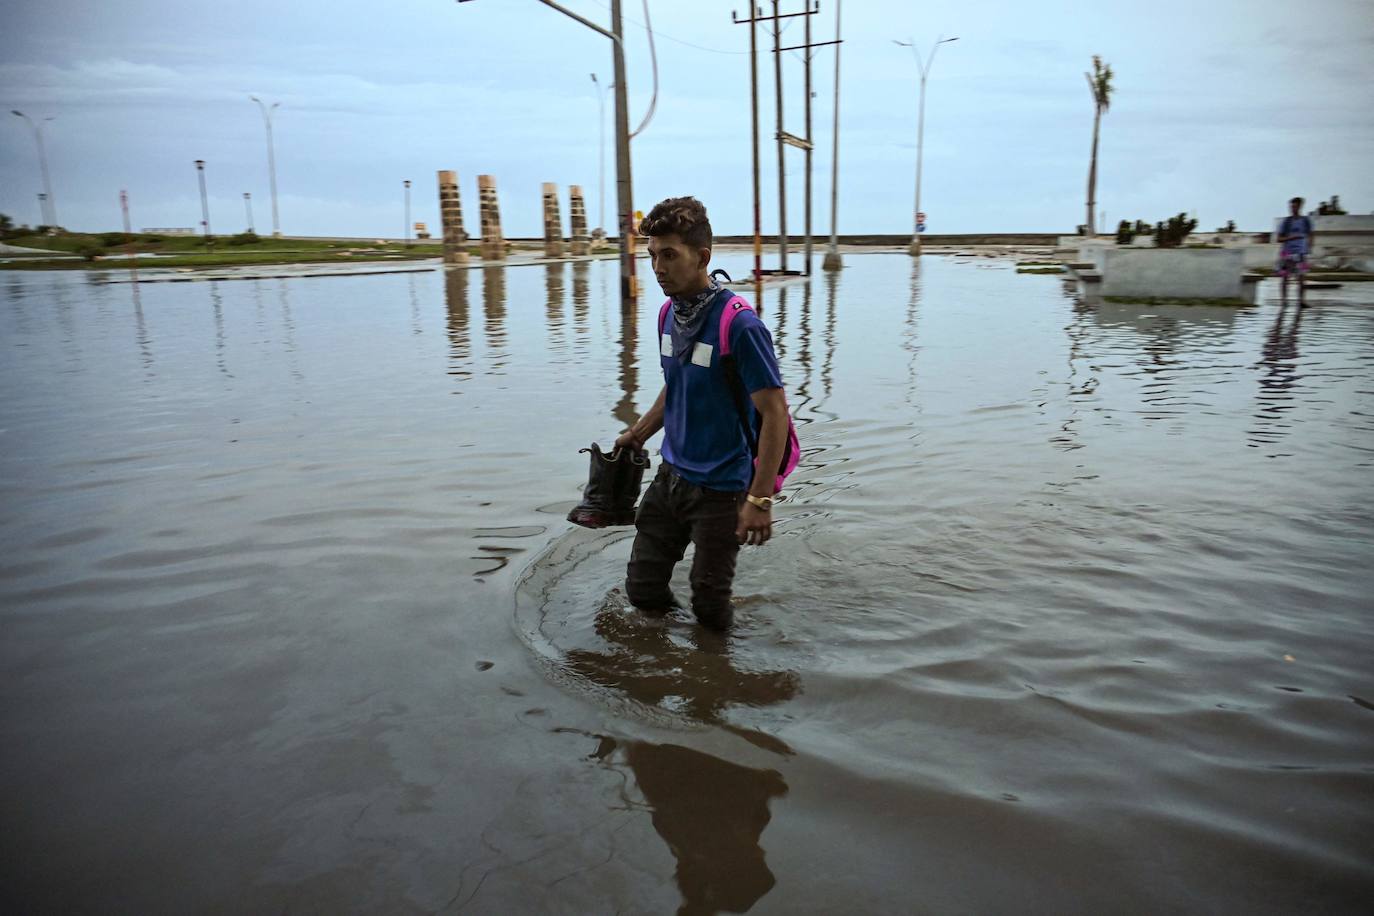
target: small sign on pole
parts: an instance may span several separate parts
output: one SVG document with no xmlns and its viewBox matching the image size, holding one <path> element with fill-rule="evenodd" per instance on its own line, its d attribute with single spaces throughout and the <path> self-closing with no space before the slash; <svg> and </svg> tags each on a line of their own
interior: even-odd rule
<svg viewBox="0 0 1374 916">
<path fill-rule="evenodd" d="M 916 225 L 917 232 L 922 232 L 926 231 L 926 226 L 927 218 L 925 213 L 918 211 L 917 215 L 917 227 Z"/>
</svg>

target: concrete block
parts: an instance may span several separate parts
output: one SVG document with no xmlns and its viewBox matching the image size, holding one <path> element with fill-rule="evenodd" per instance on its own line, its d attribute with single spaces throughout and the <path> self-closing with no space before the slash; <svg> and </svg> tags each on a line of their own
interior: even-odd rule
<svg viewBox="0 0 1374 916">
<path fill-rule="evenodd" d="M 506 248 L 502 233 L 495 178 L 490 175 L 479 175 L 478 179 L 481 232 L 480 252 L 483 260 L 494 261 L 505 260 Z"/>
<path fill-rule="evenodd" d="M 544 226 L 544 253 L 546 257 L 561 257 L 565 254 L 557 187 L 555 183 L 545 182 L 542 186 Z"/>
<path fill-rule="evenodd" d="M 441 170 L 437 172 L 443 243 L 443 256 L 445 264 L 464 264 L 470 259 L 467 248 L 468 236 L 464 229 L 457 172 L 450 170 Z"/>
<path fill-rule="evenodd" d="M 1102 274 L 1101 293 L 1105 296 L 1126 296 L 1217 299 L 1240 299 L 1244 297 L 1245 253 L 1242 249 L 1153 249 L 1113 248 L 1102 252 L 1099 270 Z"/>
</svg>

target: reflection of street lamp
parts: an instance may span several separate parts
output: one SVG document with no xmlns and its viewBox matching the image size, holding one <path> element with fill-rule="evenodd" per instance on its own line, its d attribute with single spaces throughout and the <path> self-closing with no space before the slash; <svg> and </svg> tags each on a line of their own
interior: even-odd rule
<svg viewBox="0 0 1374 916">
<path fill-rule="evenodd" d="M 405 222 L 404 235 L 404 239 L 406 247 L 410 247 L 410 196 L 411 180 L 403 180 L 404 194 Z"/>
<path fill-rule="evenodd" d="M 599 124 L 600 130 L 598 175 L 599 183 L 599 202 L 598 225 L 597 229 L 601 238 L 605 238 L 604 219 L 605 189 L 604 175 L 605 169 L 605 120 L 604 113 L 605 93 L 602 92 L 597 75 L 592 72 L 591 79 L 596 86 L 599 105 Z M 612 82 L 606 88 L 605 92 L 608 93 L 614 89 L 616 83 Z"/>
<path fill-rule="evenodd" d="M 251 100 L 258 104 L 265 121 L 268 151 L 269 177 L 272 202 L 273 228 L 273 237 L 281 237 L 279 222 L 277 190 L 275 171 L 274 148 L 271 114 L 279 106 L 280 102 L 275 102 L 269 107 L 255 96 L 250 96 Z"/>
<path fill-rule="evenodd" d="M 918 148 L 916 170 L 915 209 L 912 241 L 909 248 L 909 253 L 914 256 L 920 255 L 921 205 L 920 201 L 923 147 L 923 134 L 926 80 L 937 50 L 940 44 L 959 40 L 955 37 L 947 39 L 939 38 L 933 43 L 929 58 L 923 60 L 913 40 L 905 42 L 894 40 L 894 44 L 910 48 L 916 60 L 920 74 L 919 112 L 918 121 Z"/>
<path fill-rule="evenodd" d="M 202 208 L 202 225 L 208 251 L 213 249 L 213 242 L 210 233 L 207 191 L 204 170 L 205 160 L 194 160 L 197 171 Z"/>
<path fill-rule="evenodd" d="M 42 125 L 32 120 L 29 116 L 17 110 L 12 110 L 12 114 L 21 118 L 28 124 L 33 131 L 38 151 L 44 191 L 42 199 L 43 204 L 40 215 L 44 222 L 55 229 L 57 225 L 57 215 L 55 207 L 55 199 L 52 192 L 48 165 L 42 133 Z M 53 116 L 42 119 L 44 123 L 54 120 Z"/>
</svg>

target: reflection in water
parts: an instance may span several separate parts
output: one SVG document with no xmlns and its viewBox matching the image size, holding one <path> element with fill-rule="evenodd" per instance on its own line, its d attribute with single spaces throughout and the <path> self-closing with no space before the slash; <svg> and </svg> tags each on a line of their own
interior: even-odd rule
<svg viewBox="0 0 1374 916">
<path fill-rule="evenodd" d="M 411 308 L 412 326 L 412 335 L 417 336 L 423 335 L 419 303 L 416 285 L 416 275 L 412 273 L 407 274 L 408 286 L 408 291 Z"/>
<path fill-rule="evenodd" d="M 922 286 L 920 257 L 913 257 L 911 267 L 910 292 L 905 319 L 903 337 L 903 348 L 909 352 L 908 367 L 908 388 L 906 398 L 908 403 L 919 410 L 920 406 L 916 397 L 916 364 L 920 349 L 918 342 L 918 310 L 921 300 Z"/>
<path fill-rule="evenodd" d="M 450 268 L 445 271 L 445 298 L 447 318 L 446 325 L 450 351 L 448 374 L 462 379 L 471 378 L 472 372 L 467 366 L 471 356 L 471 346 L 469 326 L 469 307 L 468 294 L 469 272 L 466 268 Z"/>
<path fill-rule="evenodd" d="M 825 338 L 825 357 L 822 365 L 821 376 L 824 399 L 829 400 L 833 389 L 833 361 L 836 347 L 837 317 L 837 299 L 840 271 L 835 270 L 826 272 L 827 296 L 827 308 Z"/>
<path fill-rule="evenodd" d="M 572 264 L 573 282 L 572 304 L 574 329 L 579 339 L 585 341 L 588 331 L 588 316 L 590 299 L 589 284 L 589 276 L 590 264 L 585 261 L 577 261 Z"/>
<path fill-rule="evenodd" d="M 1094 306 L 1076 302 L 1073 308 L 1073 317 L 1064 329 L 1069 341 L 1067 358 L 1068 366 L 1067 417 L 1050 440 L 1051 446 L 1063 451 L 1073 451 L 1083 446 L 1078 429 L 1083 420 L 1079 415 L 1079 404 L 1095 400 L 1095 393 L 1100 380 L 1100 369 L 1092 359 L 1085 359 L 1086 344 L 1090 342 L 1092 333 L 1090 312 L 1094 311 Z"/>
<path fill-rule="evenodd" d="M 141 355 L 141 361 L 147 377 L 151 378 L 153 374 L 151 370 L 154 362 L 148 331 L 142 306 L 140 284 L 135 280 L 128 284 L 131 290 L 132 301 L 135 324 L 135 339 Z"/>
<path fill-rule="evenodd" d="M 554 350 L 564 350 L 563 338 L 565 281 L 566 265 L 563 261 L 545 264 L 546 276 L 546 314 L 547 338 Z"/>
<path fill-rule="evenodd" d="M 634 302 L 624 302 L 621 306 L 620 364 L 619 379 L 622 396 L 612 411 L 613 417 L 626 427 L 630 426 L 639 418 L 635 408 L 635 400 L 638 388 L 636 352 L 638 344 L 638 317 Z"/>
<path fill-rule="evenodd" d="M 1301 377 L 1298 372 L 1298 343 L 1301 325 L 1305 309 L 1292 307 L 1292 322 L 1288 322 L 1290 306 L 1284 303 L 1265 338 L 1260 363 L 1267 371 L 1259 377 L 1259 388 L 1255 418 L 1257 426 L 1251 433 L 1248 445 L 1256 447 L 1275 442 L 1288 431 L 1290 424 L 1284 420 L 1284 413 L 1294 408 L 1292 390 L 1298 383 Z"/>
<path fill-rule="evenodd" d="M 776 320 L 771 324 L 777 358 L 780 362 L 786 358 L 786 312 L 788 289 L 784 286 L 777 290 L 777 313 Z"/>
<path fill-rule="evenodd" d="M 769 801 L 787 794 L 787 784 L 776 770 L 746 768 L 683 746 L 628 742 L 622 753 L 651 812 L 651 822 L 677 861 L 675 877 L 683 899 L 678 914 L 744 913 L 773 888 L 776 880 L 767 865 L 759 839 L 770 820 Z"/>
<path fill-rule="evenodd" d="M 506 311 L 506 268 L 502 266 L 483 266 L 483 303 L 485 319 L 485 332 L 487 345 L 491 353 L 492 362 L 490 367 L 493 374 L 501 374 L 508 355 L 505 351 L 506 337 L 504 322 Z"/>
<path fill-rule="evenodd" d="M 215 338 L 216 360 L 219 371 L 227 377 L 233 377 L 232 373 L 228 372 L 225 353 L 226 349 L 226 336 L 223 315 L 223 298 L 217 282 L 211 281 L 209 285 L 209 291 L 215 328 Z"/>
<path fill-rule="evenodd" d="M 624 694 L 641 704 L 691 718 L 697 722 L 721 726 L 762 747 L 782 753 L 790 752 L 782 742 L 769 735 L 725 723 L 724 715 L 731 706 L 758 708 L 782 703 L 799 693 L 799 677 L 791 671 L 749 671 L 734 666 L 728 637 L 693 626 L 680 631 L 609 602 L 599 610 L 594 621 L 595 632 L 605 642 L 605 650 L 570 649 L 565 659 L 570 670 L 590 683 Z"/>
<path fill-rule="evenodd" d="M 288 368 L 291 375 L 296 381 L 301 381 L 303 376 L 299 366 L 296 350 L 295 334 L 296 328 L 289 301 L 288 292 L 288 280 L 282 278 L 278 283 L 278 294 L 284 333 L 284 339 Z"/>
<path fill-rule="evenodd" d="M 801 317 L 799 328 L 800 342 L 800 349 L 798 360 L 802 370 L 802 377 L 797 386 L 797 407 L 807 404 L 810 399 L 811 365 L 811 331 L 810 316 L 812 300 L 812 283 L 808 280 L 803 290 L 803 297 Z"/>
</svg>

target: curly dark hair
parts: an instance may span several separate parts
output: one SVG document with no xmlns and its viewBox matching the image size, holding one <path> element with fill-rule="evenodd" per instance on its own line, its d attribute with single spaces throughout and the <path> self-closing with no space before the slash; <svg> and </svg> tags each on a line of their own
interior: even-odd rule
<svg viewBox="0 0 1374 916">
<path fill-rule="evenodd" d="M 678 234 L 691 248 L 711 248 L 713 241 L 712 229 L 704 205 L 694 197 L 687 196 L 666 199 L 655 205 L 639 225 L 639 235 L 650 237 Z"/>
</svg>

